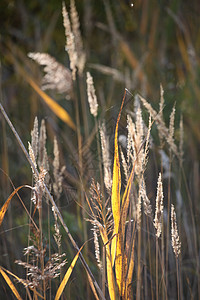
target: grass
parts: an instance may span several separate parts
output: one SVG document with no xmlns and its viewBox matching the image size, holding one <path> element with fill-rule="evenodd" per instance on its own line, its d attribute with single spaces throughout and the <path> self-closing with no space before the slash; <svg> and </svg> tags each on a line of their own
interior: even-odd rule
<svg viewBox="0 0 200 300">
<path fill-rule="evenodd" d="M 127 39 L 132 30 L 131 13 L 141 12 L 140 35 L 146 37 L 147 31 L 149 1 L 135 3 L 135 7 L 127 9 L 124 3 L 114 6 L 103 0 L 108 26 L 98 22 L 97 27 L 102 29 L 101 35 L 108 34 L 112 37 L 111 43 L 116 51 L 113 55 L 113 62 L 108 68 L 104 57 L 102 62 L 90 64 L 90 49 L 87 47 L 87 60 L 84 43 L 89 44 L 90 40 L 83 41 L 75 2 L 71 0 L 67 8 L 63 2 L 62 10 L 66 41 L 66 49 L 69 59 L 69 68 L 60 63 L 50 55 L 33 51 L 26 56 L 21 49 L 10 40 L 4 45 L 6 50 L 5 60 L 14 66 L 20 77 L 33 92 L 31 102 L 31 130 L 7 114 L 7 107 L 2 92 L 0 108 L 2 115 L 2 190 L 3 200 L 0 212 L 0 221 L 2 241 L 1 246 L 2 259 L 0 267 L 1 279 L 0 294 L 2 298 L 37 299 L 95 299 L 198 299 L 200 295 L 198 180 L 199 173 L 198 164 L 195 158 L 193 174 L 189 172 L 187 156 L 184 152 L 184 148 L 188 149 L 188 144 L 184 145 L 184 129 L 191 125 L 193 135 L 198 137 L 195 127 L 196 119 L 190 121 L 187 113 L 182 117 L 179 111 L 180 103 L 173 103 L 167 96 L 168 92 L 174 94 L 167 84 L 165 89 L 160 85 L 160 100 L 156 103 L 150 100 L 158 93 L 160 83 L 156 78 L 155 83 L 147 78 L 153 77 L 149 72 L 154 70 L 153 56 L 159 55 L 165 58 L 165 50 L 156 51 L 158 36 L 156 30 L 161 14 L 161 7 L 157 6 L 151 27 L 148 46 L 151 51 L 139 59 Z M 183 24 L 174 6 L 166 9 L 169 15 L 167 29 L 172 25 L 172 20 L 176 23 L 178 46 L 185 66 L 191 76 L 187 78 L 182 69 L 177 66 L 177 82 L 185 82 L 185 92 L 188 84 L 195 94 L 199 95 L 197 82 L 198 70 L 192 68 L 192 58 L 187 49 L 194 45 L 187 24 Z M 123 35 L 118 32 L 122 21 L 117 17 L 119 9 L 125 16 L 127 30 Z M 104 43 L 100 51 L 105 54 L 109 46 Z M 168 30 L 166 40 L 170 40 L 173 31 Z M 36 67 L 36 63 L 43 67 L 44 75 Z M 22 123 L 27 116 L 22 109 Z M 120 105 L 114 103 L 112 99 L 114 95 Z M 145 45 L 141 44 L 136 48 L 138 52 Z M 119 65 L 123 59 L 126 68 Z M 137 88 L 141 93 L 131 94 Z M 102 84 L 103 78 L 105 82 L 105 93 Z M 18 129 L 22 126 L 23 130 L 15 130 L 14 123 Z M 87 35 L 91 34 L 92 29 L 88 28 Z M 93 7 L 83 3 L 87 9 Z M 40 102 L 35 101 L 36 94 Z"/>
</svg>

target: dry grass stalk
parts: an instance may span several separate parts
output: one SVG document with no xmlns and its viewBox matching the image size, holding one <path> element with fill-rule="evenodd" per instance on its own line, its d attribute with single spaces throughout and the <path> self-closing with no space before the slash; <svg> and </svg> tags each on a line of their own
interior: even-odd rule
<svg viewBox="0 0 200 300">
<path fill-rule="evenodd" d="M 93 226 L 93 230 L 92 228 L 94 239 L 95 253 L 96 261 L 97 259 L 97 264 L 100 270 L 102 270 L 102 263 L 100 257 L 100 250 L 98 238 L 97 231 L 97 226 L 94 222 Z"/>
<path fill-rule="evenodd" d="M 155 121 L 156 122 L 159 133 L 159 134 L 161 137 L 161 139 L 166 139 L 166 140 L 174 154 L 178 157 L 179 157 L 179 155 L 178 150 L 176 145 L 172 139 L 169 140 L 168 138 L 169 132 L 168 128 L 166 127 L 162 117 L 160 114 L 160 112 L 158 113 L 154 110 L 150 104 L 144 98 L 139 95 L 139 97 L 144 106 L 148 111 L 151 115 L 152 117 Z"/>
<path fill-rule="evenodd" d="M 41 166 L 45 167 L 44 165 L 45 163 L 46 158 L 47 160 L 46 142 L 47 137 L 46 133 L 46 129 L 45 122 L 46 121 L 42 120 L 40 128 L 39 141 L 39 148 L 38 159 L 38 163 L 39 167 Z"/>
<path fill-rule="evenodd" d="M 143 170 L 144 158 L 144 151 L 143 147 L 141 148 L 143 142 L 144 134 L 144 128 L 141 111 L 140 107 L 139 106 L 136 112 L 136 120 L 135 125 L 133 122 L 130 116 L 128 114 L 127 119 L 128 136 L 127 147 L 127 152 L 128 162 L 131 156 L 131 149 L 133 152 L 133 164 L 136 159 L 135 170 L 136 175 L 137 175 L 141 174 Z"/>
<path fill-rule="evenodd" d="M 128 165 L 126 161 L 126 159 L 122 150 L 121 148 L 120 150 L 121 157 L 122 161 L 122 164 L 126 180 L 127 183 L 129 175 L 129 170 Z"/>
<path fill-rule="evenodd" d="M 159 110 L 159 114 L 160 118 L 163 122 L 164 123 L 163 113 L 164 107 L 164 91 L 162 86 L 160 83 L 160 95 Z M 164 136 L 163 138 L 162 132 L 158 131 L 159 138 L 161 146 L 163 144 Z"/>
<path fill-rule="evenodd" d="M 162 226 L 163 208 L 163 187 L 162 182 L 161 173 L 160 173 L 158 178 L 157 189 L 156 206 L 154 222 L 154 225 L 156 230 L 156 234 L 157 238 L 159 238 L 161 234 L 162 230 Z"/>
<path fill-rule="evenodd" d="M 37 160 L 38 152 L 39 135 L 38 128 L 38 121 L 37 117 L 35 117 L 33 129 L 31 132 L 31 146 L 34 154 L 35 160 Z"/>
<path fill-rule="evenodd" d="M 28 56 L 35 61 L 40 65 L 44 66 L 44 72 L 46 73 L 44 77 L 42 79 L 42 89 L 45 90 L 56 90 L 58 93 L 63 94 L 67 94 L 66 98 L 68 99 L 70 92 L 71 94 L 72 88 L 72 76 L 70 70 L 65 67 L 61 64 L 56 61 L 53 57 L 46 53 L 42 53 L 36 52 L 38 53 L 28 53 Z"/>
<path fill-rule="evenodd" d="M 57 198 L 59 198 L 61 193 L 62 193 L 62 189 L 63 173 L 65 169 L 65 167 L 64 165 L 61 169 L 60 167 L 59 152 L 57 140 L 58 139 L 54 138 L 54 152 L 53 169 L 54 181 L 53 186 L 54 192 Z"/>
<path fill-rule="evenodd" d="M 169 145 L 173 145 L 174 143 L 174 127 L 175 111 L 175 106 L 174 106 L 170 115 L 169 131 L 169 136 L 168 134 L 167 140 Z"/>
<path fill-rule="evenodd" d="M 47 152 L 46 147 L 46 137 L 47 139 L 46 133 L 46 129 L 45 122 L 46 121 L 42 120 L 40 128 L 39 141 L 39 146 L 38 161 L 38 165 L 40 169 L 43 168 L 49 171 L 49 165 Z M 45 178 L 47 181 L 47 176 L 49 180 L 49 175 L 47 174 L 46 178 Z M 45 182 L 48 184 L 48 181 Z"/>
<path fill-rule="evenodd" d="M 177 225 L 175 209 L 174 210 L 174 206 L 172 203 L 171 208 L 171 231 L 172 247 L 175 254 L 175 255 L 177 259 L 181 251 L 181 243 L 179 237 Z"/>
<path fill-rule="evenodd" d="M 145 179 L 143 179 L 140 191 L 142 200 L 143 200 L 144 213 L 149 217 L 152 218 L 152 209 L 150 201 L 148 197 L 147 198 L 146 187 L 144 180 Z"/>
<path fill-rule="evenodd" d="M 106 188 L 110 193 L 112 185 L 111 168 L 110 154 L 109 143 L 108 136 L 107 138 L 105 124 L 103 122 L 99 129 L 100 131 L 101 144 L 102 152 L 102 156 L 104 171 L 104 183 Z"/>
<path fill-rule="evenodd" d="M 63 1 L 62 15 L 63 13 L 63 24 L 65 29 L 66 43 L 65 49 L 68 53 L 70 62 L 70 68 L 72 71 L 72 79 L 75 80 L 76 76 L 76 69 L 78 56 L 77 55 L 75 44 L 75 40 L 74 35 L 71 29 L 71 26 L 68 13 L 65 5 Z"/>
<path fill-rule="evenodd" d="M 127 164 L 129 165 L 132 154 L 132 151 L 131 153 L 133 146 L 134 142 L 133 141 L 133 137 L 135 132 L 135 128 L 134 124 L 130 115 L 128 113 L 127 118 L 127 127 L 128 131 L 127 144 Z"/>
<path fill-rule="evenodd" d="M 60 227 L 58 223 L 58 217 L 56 212 L 55 209 L 54 210 L 52 206 L 52 210 L 54 217 L 54 227 L 55 231 L 54 235 L 53 235 L 58 248 L 59 250 L 61 246 L 61 239 L 62 237 L 60 233 Z"/>
<path fill-rule="evenodd" d="M 85 65 L 86 60 L 86 56 L 83 50 L 83 44 L 80 29 L 79 17 L 76 9 L 75 2 L 76 1 L 72 0 L 70 2 L 70 14 L 72 26 L 72 31 L 74 35 L 75 46 L 77 54 L 77 67 L 80 75 L 82 75 Z"/>
<path fill-rule="evenodd" d="M 32 162 L 35 168 L 36 169 L 37 169 L 37 165 L 36 160 L 32 146 L 30 142 L 28 142 L 29 155 Z M 35 181 L 37 181 L 37 177 L 38 178 L 36 173 L 35 172 L 34 168 L 31 166 L 32 171 Z"/>
<path fill-rule="evenodd" d="M 146 137 L 145 147 L 144 152 L 144 167 L 142 168 L 145 168 L 147 164 L 148 160 L 149 146 L 150 142 L 151 144 L 150 138 L 150 134 L 152 126 L 151 114 L 150 116 L 149 114 L 149 123 L 147 132 Z"/>
<path fill-rule="evenodd" d="M 137 202 L 136 209 L 136 213 L 137 227 L 138 231 L 141 227 L 141 214 L 142 216 L 141 209 L 142 200 L 141 189 L 141 184 L 139 184 L 139 189 Z"/>
<path fill-rule="evenodd" d="M 87 73 L 87 90 L 88 100 L 90 108 L 90 110 L 91 114 L 95 117 L 97 116 L 98 106 L 97 99 L 94 86 L 93 79 L 90 73 L 88 71 Z"/>
</svg>

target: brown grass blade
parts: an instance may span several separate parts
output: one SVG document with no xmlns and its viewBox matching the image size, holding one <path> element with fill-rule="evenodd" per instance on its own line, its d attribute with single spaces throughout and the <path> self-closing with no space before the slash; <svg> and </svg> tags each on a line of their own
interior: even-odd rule
<svg viewBox="0 0 200 300">
<path fill-rule="evenodd" d="M 0 266 L 0 272 L 4 278 L 10 288 L 16 297 L 17 299 L 22 300 L 22 299 L 14 285 L 8 276 L 3 270 Z"/>
<path fill-rule="evenodd" d="M 23 186 L 20 186 L 14 190 L 6 201 L 5 203 L 2 207 L 0 211 L 0 227 L 2 223 L 6 212 L 9 206 L 10 202 L 13 197 L 21 188 L 26 187 L 30 187 L 26 185 L 21 185 Z"/>
<path fill-rule="evenodd" d="M 59 300 L 68 281 L 73 270 L 80 253 L 83 247 L 84 246 L 82 246 L 77 253 L 73 260 L 64 277 L 57 291 L 55 298 L 55 300 Z"/>
</svg>

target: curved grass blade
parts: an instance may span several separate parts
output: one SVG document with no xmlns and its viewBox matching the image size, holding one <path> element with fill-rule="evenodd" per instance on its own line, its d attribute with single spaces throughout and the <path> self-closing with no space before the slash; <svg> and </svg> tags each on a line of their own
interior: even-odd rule
<svg viewBox="0 0 200 300">
<path fill-rule="evenodd" d="M 74 130 L 76 129 L 76 127 L 70 116 L 64 108 L 62 107 L 49 96 L 43 91 L 40 88 L 29 76 L 26 79 L 32 87 L 41 97 L 44 101 L 55 114 L 63 121 Z"/>
<path fill-rule="evenodd" d="M 77 253 L 73 260 L 64 277 L 57 291 L 55 298 L 55 300 L 59 300 L 68 281 L 75 265 L 81 251 L 83 247 L 83 245 Z"/>
<path fill-rule="evenodd" d="M 2 223 L 6 212 L 9 206 L 10 202 L 13 197 L 20 189 L 24 187 L 28 187 L 32 189 L 32 187 L 25 185 L 21 185 L 23 186 L 20 186 L 14 190 L 6 201 L 5 203 L 0 210 L 0 227 Z"/>
<path fill-rule="evenodd" d="M 126 90 L 125 90 L 120 110 L 118 116 L 115 130 L 114 151 L 114 158 L 113 173 L 111 202 L 114 221 L 114 234 L 116 234 L 112 240 L 111 251 L 112 267 L 115 264 L 116 279 L 120 295 L 121 295 L 122 277 L 122 241 L 118 234 L 119 229 L 120 217 L 120 199 L 121 183 L 121 179 L 120 164 L 119 159 L 118 138 L 118 131 L 119 121 L 121 116 L 121 112 L 123 107 L 126 95 Z"/>
<path fill-rule="evenodd" d="M 18 300 L 22 300 L 22 299 L 14 285 L 8 276 L 3 270 L 0 266 L 0 272 L 4 278 L 10 288 L 11 289 L 15 296 Z"/>
</svg>

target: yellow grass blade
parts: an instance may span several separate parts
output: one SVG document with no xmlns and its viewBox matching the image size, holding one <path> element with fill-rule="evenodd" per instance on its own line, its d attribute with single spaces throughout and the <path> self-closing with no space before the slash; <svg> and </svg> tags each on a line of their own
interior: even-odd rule
<svg viewBox="0 0 200 300">
<path fill-rule="evenodd" d="M 24 185 L 22 186 L 21 186 L 15 189 L 6 201 L 4 205 L 2 207 L 0 211 L 0 227 L 1 225 L 3 220 L 6 212 L 9 206 L 11 200 L 16 193 L 23 187 L 25 187 L 25 185 Z"/>
<path fill-rule="evenodd" d="M 134 257 L 135 241 L 135 234 L 132 241 L 132 247 L 131 247 L 129 263 L 127 264 L 128 270 L 127 277 L 125 283 L 125 289 L 124 294 L 125 292 L 124 298 L 126 299 L 130 299 L 129 295 L 130 291 L 130 285 L 131 287 L 133 273 L 134 267 Z M 134 233 L 135 232 L 131 233 L 134 234 Z"/>
<path fill-rule="evenodd" d="M 35 290 L 35 288 L 29 287 L 27 287 L 27 282 L 24 280 L 20 278 L 16 275 L 8 270 L 5 269 L 0 267 L 4 271 L 9 274 L 16 279 L 17 279 L 18 282 L 22 284 L 23 284 L 26 289 L 27 293 L 29 297 L 29 299 L 33 299 L 32 298 L 30 294 L 29 289 L 33 291 L 34 293 L 34 295 L 35 299 L 38 295 L 41 299 L 45 299 L 44 298 L 40 293 Z"/>
<path fill-rule="evenodd" d="M 125 227 L 127 216 L 130 199 L 130 193 L 134 175 L 135 163 L 134 164 L 131 173 L 128 180 L 124 194 L 122 199 L 121 212 L 119 228 L 118 233 L 117 255 L 117 257 L 119 256 L 120 258 L 119 264 L 122 270 L 120 274 L 121 278 L 120 284 L 121 284 L 119 288 L 120 295 L 124 297 L 125 289 L 125 279 L 127 272 L 128 265 L 127 262 L 127 254 L 121 249 L 123 249 L 125 232 Z"/>
<path fill-rule="evenodd" d="M 39 94 L 44 101 L 55 114 L 63 121 L 74 130 L 76 129 L 76 127 L 70 116 L 64 108 L 63 108 L 49 96 L 43 91 L 40 88 L 29 76 L 26 79 L 30 84 L 35 91 Z"/>
<path fill-rule="evenodd" d="M 112 189 L 111 202 L 114 221 L 114 234 L 116 234 L 112 240 L 111 251 L 112 267 L 115 264 L 116 277 L 117 283 L 119 289 L 119 293 L 121 294 L 122 274 L 122 243 L 121 245 L 122 240 L 119 237 L 118 233 L 120 218 L 120 199 L 121 183 L 121 179 L 120 164 L 119 159 L 118 138 L 118 131 L 119 121 L 121 116 L 121 112 L 123 107 L 126 95 L 126 89 L 125 91 L 121 106 L 117 120 L 115 131 L 114 150 L 114 157 Z M 117 259 L 115 259 L 116 255 L 117 252 Z"/>
<path fill-rule="evenodd" d="M 57 291 L 55 298 L 55 300 L 58 300 L 63 292 L 64 289 L 69 279 L 74 267 L 79 256 L 81 249 L 82 251 L 83 246 L 82 246 L 74 258 L 63 279 Z"/>
<path fill-rule="evenodd" d="M 14 285 L 8 276 L 3 270 L 0 266 L 0 272 L 4 278 L 10 288 L 16 297 L 17 299 L 22 300 L 21 296 L 19 294 Z"/>
<path fill-rule="evenodd" d="M 130 198 L 130 194 L 133 180 L 134 176 L 134 168 L 135 170 L 136 159 L 132 168 L 131 173 L 128 180 L 124 194 L 122 200 L 122 206 L 121 211 L 120 224 L 122 232 L 122 236 L 124 236 L 125 228 L 125 226 L 127 215 L 129 204 Z"/>
<path fill-rule="evenodd" d="M 116 299 L 115 290 L 115 284 L 113 271 L 112 266 L 111 256 L 109 243 L 108 242 L 108 237 L 105 228 L 99 223 L 97 223 L 97 225 L 99 228 L 103 243 L 104 243 L 106 250 L 106 263 L 107 275 L 108 287 L 109 295 L 111 300 L 115 300 Z"/>
</svg>

